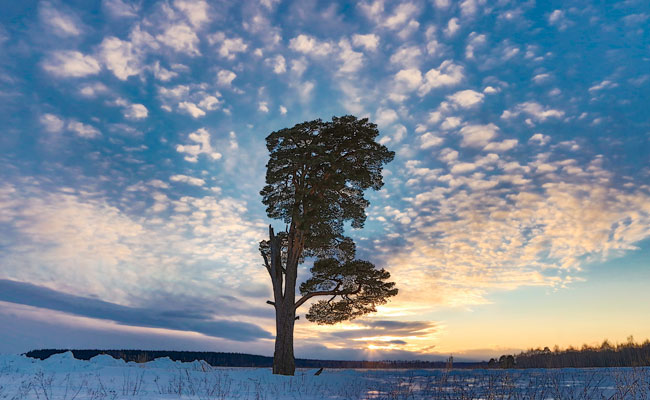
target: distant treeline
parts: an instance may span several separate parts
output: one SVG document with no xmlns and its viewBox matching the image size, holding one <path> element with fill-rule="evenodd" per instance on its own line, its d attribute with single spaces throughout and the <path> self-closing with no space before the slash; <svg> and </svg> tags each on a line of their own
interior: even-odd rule
<svg viewBox="0 0 650 400">
<path fill-rule="evenodd" d="M 141 363 L 151 361 L 157 358 L 168 357 L 174 361 L 191 362 L 197 360 L 202 360 L 213 366 L 238 367 L 271 367 L 273 362 L 272 357 L 238 353 L 208 352 L 174 351 L 122 350 L 84 350 L 45 349 L 41 350 L 35 350 L 25 353 L 26 356 L 43 360 L 53 355 L 70 351 L 76 359 L 87 360 L 98 355 L 104 354 L 119 359 Z M 349 361 L 302 359 L 296 359 L 296 367 L 301 368 L 351 368 L 374 369 L 432 369 L 449 367 L 448 362 L 442 361 L 435 362 L 427 361 Z M 462 368 L 466 369 L 477 368 L 483 368 L 487 367 L 487 362 L 460 362 L 452 364 L 454 368 Z"/>
<path fill-rule="evenodd" d="M 626 343 L 613 345 L 607 340 L 603 341 L 601 345 L 595 346 L 584 345 L 580 348 L 569 347 L 562 350 L 556 347 L 552 350 L 547 347 L 528 350 L 517 355 L 504 355 L 497 359 L 491 359 L 488 363 L 488 367 L 499 368 L 579 368 L 602 367 L 627 367 L 650 366 L 650 341 L 646 340 L 642 343 L 636 343 L 631 335 Z"/>
</svg>

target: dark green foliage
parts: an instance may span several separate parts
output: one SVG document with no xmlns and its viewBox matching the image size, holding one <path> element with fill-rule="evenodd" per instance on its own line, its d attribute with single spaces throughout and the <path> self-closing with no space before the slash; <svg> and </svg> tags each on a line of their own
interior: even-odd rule
<svg viewBox="0 0 650 400">
<path fill-rule="evenodd" d="M 309 321 L 321 324 L 334 324 L 376 311 L 376 306 L 386 303 L 388 297 L 395 296 L 398 292 L 393 282 L 385 282 L 391 275 L 383 269 L 375 269 L 374 265 L 367 261 L 355 260 L 342 263 L 333 258 L 317 260 L 311 269 L 312 277 L 300 286 L 301 295 L 308 295 L 316 293 L 323 296 L 330 296 L 329 300 L 320 300 L 311 306 L 306 316 Z"/>
<path fill-rule="evenodd" d="M 270 157 L 267 167 L 266 185 L 261 192 L 268 216 L 275 219 L 281 219 L 288 224 L 292 223 L 305 235 L 304 250 L 307 255 L 334 256 L 336 252 L 348 259 L 354 257 L 354 243 L 343 236 L 344 221 L 351 221 L 353 227 L 362 228 L 366 218 L 365 209 L 369 203 L 363 196 L 363 190 L 370 188 L 378 190 L 383 186 L 382 166 L 393 159 L 394 153 L 375 141 L 379 133 L 375 124 L 371 123 L 366 119 L 358 119 L 353 116 L 333 117 L 331 121 L 314 120 L 273 132 L 266 139 Z"/>
</svg>

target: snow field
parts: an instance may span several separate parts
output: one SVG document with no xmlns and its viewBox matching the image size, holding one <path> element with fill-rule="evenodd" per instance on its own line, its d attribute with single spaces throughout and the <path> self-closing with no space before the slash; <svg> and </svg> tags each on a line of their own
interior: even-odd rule
<svg viewBox="0 0 650 400">
<path fill-rule="evenodd" d="M 219 400 L 224 399 L 258 400 L 385 399 L 462 399 L 650 399 L 650 368 L 531 370 L 379 370 L 326 369 L 320 376 L 314 376 L 315 369 L 297 370 L 295 377 L 275 376 L 267 368 L 234 368 L 212 367 L 203 362 L 181 363 L 165 358 L 146 363 L 129 363 L 104 355 L 95 357 L 89 361 L 75 360 L 69 352 L 53 356 L 43 361 L 12 355 L 0 355 L 0 399 L 26 400 L 181 399 Z"/>
</svg>

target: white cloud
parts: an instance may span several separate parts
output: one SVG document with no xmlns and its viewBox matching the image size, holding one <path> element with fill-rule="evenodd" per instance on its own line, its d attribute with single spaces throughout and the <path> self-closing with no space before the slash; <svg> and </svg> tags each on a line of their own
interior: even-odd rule
<svg viewBox="0 0 650 400">
<path fill-rule="evenodd" d="M 463 0 L 460 5 L 461 13 L 462 16 L 467 17 L 474 16 L 478 12 L 479 6 L 485 4 L 485 0 Z"/>
<path fill-rule="evenodd" d="M 363 63 L 363 53 L 354 51 L 351 46 L 347 39 L 341 39 L 339 42 L 339 60 L 343 62 L 339 69 L 339 73 L 353 73 L 357 71 L 362 67 Z"/>
<path fill-rule="evenodd" d="M 51 133 L 57 133 L 62 131 L 64 126 L 64 121 L 56 115 L 47 113 L 41 116 L 40 119 L 41 124 L 45 127 L 45 130 Z"/>
<path fill-rule="evenodd" d="M 395 76 L 395 80 L 399 85 L 404 85 L 407 90 L 411 91 L 415 90 L 420 87 L 423 78 L 421 73 L 419 69 L 415 68 L 401 69 Z"/>
<path fill-rule="evenodd" d="M 218 97 L 210 95 L 206 95 L 199 103 L 198 106 L 203 109 L 206 110 L 211 111 L 216 110 L 220 107 L 221 103 L 221 101 Z"/>
<path fill-rule="evenodd" d="M 322 42 L 312 36 L 301 34 L 290 40 L 289 48 L 297 52 L 318 57 L 323 57 L 328 55 L 334 51 L 334 45 L 329 42 Z"/>
<path fill-rule="evenodd" d="M 232 82 L 237 76 L 234 72 L 227 70 L 220 70 L 217 74 L 217 82 L 219 85 L 228 87 L 231 86 Z"/>
<path fill-rule="evenodd" d="M 563 10 L 556 9 L 549 15 L 548 19 L 550 26 L 555 26 L 561 31 L 565 30 L 573 23 L 567 19 Z"/>
<path fill-rule="evenodd" d="M 393 14 L 385 18 L 382 23 L 382 26 L 389 28 L 387 29 L 395 30 L 401 27 L 419 13 L 419 9 L 414 3 L 408 2 L 400 3 L 394 10 Z"/>
<path fill-rule="evenodd" d="M 109 90 L 103 83 L 99 82 L 94 82 L 96 83 L 86 84 L 82 86 L 79 92 L 82 96 L 89 97 L 95 97 L 100 94 L 107 93 Z"/>
<path fill-rule="evenodd" d="M 85 138 L 95 138 L 101 136 L 100 131 L 94 127 L 90 125 L 84 124 L 78 121 L 74 120 L 70 120 L 67 125 L 67 129 L 68 129 L 74 132 L 79 136 Z"/>
<path fill-rule="evenodd" d="M 79 36 L 82 32 L 78 20 L 74 15 L 65 13 L 61 7 L 56 7 L 48 1 L 40 3 L 39 15 L 41 19 L 50 29 L 55 35 L 62 37 L 70 37 Z"/>
<path fill-rule="evenodd" d="M 102 0 L 102 5 L 107 12 L 113 17 L 128 18 L 137 17 L 139 13 L 140 9 L 140 5 L 136 3 L 126 2 L 122 0 Z"/>
<path fill-rule="evenodd" d="M 124 116 L 128 119 L 134 120 L 143 119 L 148 116 L 148 111 L 146 107 L 142 104 L 131 104 L 124 110 Z"/>
<path fill-rule="evenodd" d="M 286 115 L 287 113 L 287 108 L 281 105 L 279 106 L 279 110 L 282 115 Z"/>
<path fill-rule="evenodd" d="M 551 139 L 551 137 L 547 135 L 544 135 L 540 133 L 536 133 L 530 137 L 529 142 L 531 143 L 535 143 L 541 145 L 545 145 L 549 143 Z"/>
<path fill-rule="evenodd" d="M 435 147 L 441 145 L 444 141 L 444 139 L 430 132 L 426 132 L 420 136 L 420 149 L 427 149 L 433 147 Z"/>
<path fill-rule="evenodd" d="M 455 93 L 447 97 L 451 101 L 463 108 L 467 108 L 472 107 L 482 102 L 484 98 L 484 94 L 471 90 L 464 90 Z"/>
<path fill-rule="evenodd" d="M 205 184 L 205 180 L 198 178 L 180 174 L 178 174 L 170 176 L 170 181 L 173 182 L 180 182 L 195 186 L 204 186 Z"/>
<path fill-rule="evenodd" d="M 174 71 L 161 67 L 159 61 L 156 61 L 154 64 L 152 69 L 155 77 L 159 80 L 165 82 L 166 82 L 178 76 L 178 73 Z"/>
<path fill-rule="evenodd" d="M 434 5 L 437 9 L 444 10 L 448 8 L 451 4 L 451 0 L 434 0 Z"/>
<path fill-rule="evenodd" d="M 219 160 L 222 156 L 222 154 L 214 150 L 210 142 L 211 141 L 211 137 L 208 131 L 204 128 L 201 128 L 196 131 L 189 134 L 188 139 L 196 144 L 184 145 L 176 145 L 176 151 L 185 154 L 185 160 L 191 162 L 197 162 L 199 155 L 204 154 L 214 160 Z"/>
<path fill-rule="evenodd" d="M 473 59 L 475 55 L 474 52 L 477 48 L 484 46 L 487 41 L 486 34 L 477 34 L 476 32 L 472 32 L 468 38 L 468 43 L 466 47 L 465 56 L 469 59 Z"/>
<path fill-rule="evenodd" d="M 500 142 L 491 142 L 487 144 L 483 149 L 487 151 L 502 152 L 508 151 L 517 146 L 519 140 L 515 139 L 507 139 Z"/>
<path fill-rule="evenodd" d="M 237 53 L 243 53 L 248 49 L 248 45 L 240 38 L 225 38 L 222 43 L 219 49 L 219 55 L 232 61 L 236 56 Z"/>
<path fill-rule="evenodd" d="M 156 36 L 157 40 L 178 52 L 187 54 L 191 56 L 197 56 L 201 54 L 198 48 L 199 38 L 192 28 L 184 24 L 176 24 L 167 27 L 163 33 Z"/>
<path fill-rule="evenodd" d="M 363 35 L 359 34 L 352 35 L 352 42 L 355 46 L 364 48 L 369 51 L 376 51 L 379 44 L 379 37 L 375 34 L 367 34 Z"/>
<path fill-rule="evenodd" d="M 398 119 L 398 115 L 393 109 L 381 108 L 376 111 L 375 123 L 381 127 L 385 127 L 390 125 Z"/>
<path fill-rule="evenodd" d="M 43 64 L 43 68 L 48 72 L 56 76 L 63 77 L 80 77 L 97 74 L 102 69 L 99 63 L 94 57 L 82 54 L 81 52 L 75 51 L 58 51 L 53 53 L 47 58 Z"/>
<path fill-rule="evenodd" d="M 423 83 L 420 87 L 418 92 L 422 96 L 426 94 L 433 89 L 444 86 L 452 86 L 460 83 L 464 78 L 463 67 L 454 63 L 450 60 L 446 60 L 436 69 L 431 69 L 425 74 Z"/>
<path fill-rule="evenodd" d="M 187 18 L 194 27 L 199 28 L 210 21 L 209 14 L 209 6 L 205 0 L 174 0 L 174 7 L 181 11 L 185 14 Z"/>
<path fill-rule="evenodd" d="M 486 125 L 468 125 L 463 127 L 459 132 L 463 138 L 460 144 L 465 147 L 477 147 L 484 148 L 496 136 L 499 129 L 496 125 L 491 123 Z"/>
<path fill-rule="evenodd" d="M 124 80 L 133 75 L 139 74 L 142 69 L 140 59 L 136 52 L 132 43 L 127 41 L 123 41 L 116 37 L 106 37 L 100 45 L 100 57 L 108 69 L 111 70 L 118 79 Z"/>
<path fill-rule="evenodd" d="M 404 46 L 396 50 L 394 54 L 390 58 L 390 62 L 393 64 L 398 64 L 403 66 L 407 68 L 411 68 L 415 67 L 421 63 L 422 52 L 418 46 L 412 45 L 414 46 Z"/>
<path fill-rule="evenodd" d="M 477 167 L 477 165 L 473 163 L 462 162 L 460 163 L 454 164 L 450 170 L 452 174 L 461 174 L 475 170 Z"/>
<path fill-rule="evenodd" d="M 547 81 L 551 78 L 551 75 L 547 73 L 542 73 L 535 75 L 532 79 L 536 84 L 540 84 Z"/>
<path fill-rule="evenodd" d="M 265 101 L 260 101 L 258 105 L 258 110 L 262 112 L 267 113 L 269 112 L 268 103 Z"/>
<path fill-rule="evenodd" d="M 593 92 L 598 91 L 605 89 L 609 89 L 618 87 L 618 84 L 609 80 L 603 80 L 603 81 L 597 84 L 592 86 L 589 88 L 589 92 Z"/>
<path fill-rule="evenodd" d="M 183 111 L 187 113 L 193 117 L 194 118 L 198 118 L 206 115 L 205 111 L 198 107 L 195 103 L 187 101 L 183 101 L 178 103 L 178 109 Z"/>
<path fill-rule="evenodd" d="M 564 116 L 564 111 L 544 107 L 538 103 L 534 102 L 525 102 L 517 105 L 511 109 L 503 112 L 501 116 L 502 119 L 510 119 L 518 116 L 523 113 L 528 115 L 535 120 L 542 122 L 549 118 L 560 118 Z"/>
<path fill-rule="evenodd" d="M 286 72 L 286 62 L 285 58 L 281 55 L 276 55 L 275 57 L 266 59 L 265 62 L 273 68 L 273 72 L 277 74 L 281 74 Z"/>
<path fill-rule="evenodd" d="M 444 31 L 444 32 L 447 37 L 451 37 L 455 35 L 456 33 L 460 28 L 460 26 L 458 18 L 454 17 L 449 20 L 447 26 Z"/>
</svg>

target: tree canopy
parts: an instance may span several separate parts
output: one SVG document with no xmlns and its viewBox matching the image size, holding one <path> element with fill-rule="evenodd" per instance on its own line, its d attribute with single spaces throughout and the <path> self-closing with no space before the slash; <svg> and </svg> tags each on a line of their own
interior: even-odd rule
<svg viewBox="0 0 650 400">
<path fill-rule="evenodd" d="M 267 166 L 266 185 L 261 192 L 268 216 L 275 219 L 281 219 L 288 224 L 293 223 L 304 235 L 304 251 L 310 255 L 337 256 L 349 259 L 354 258 L 354 243 L 343 235 L 344 223 L 350 220 L 353 228 L 362 228 L 366 219 L 365 210 L 369 203 L 364 197 L 364 190 L 371 188 L 378 191 L 383 186 L 382 167 L 394 158 L 394 153 L 375 141 L 379 133 L 376 125 L 365 119 L 358 119 L 353 116 L 333 117 L 331 121 L 316 120 L 303 123 L 271 133 L 267 138 L 267 147 L 271 155 Z"/>
</svg>

